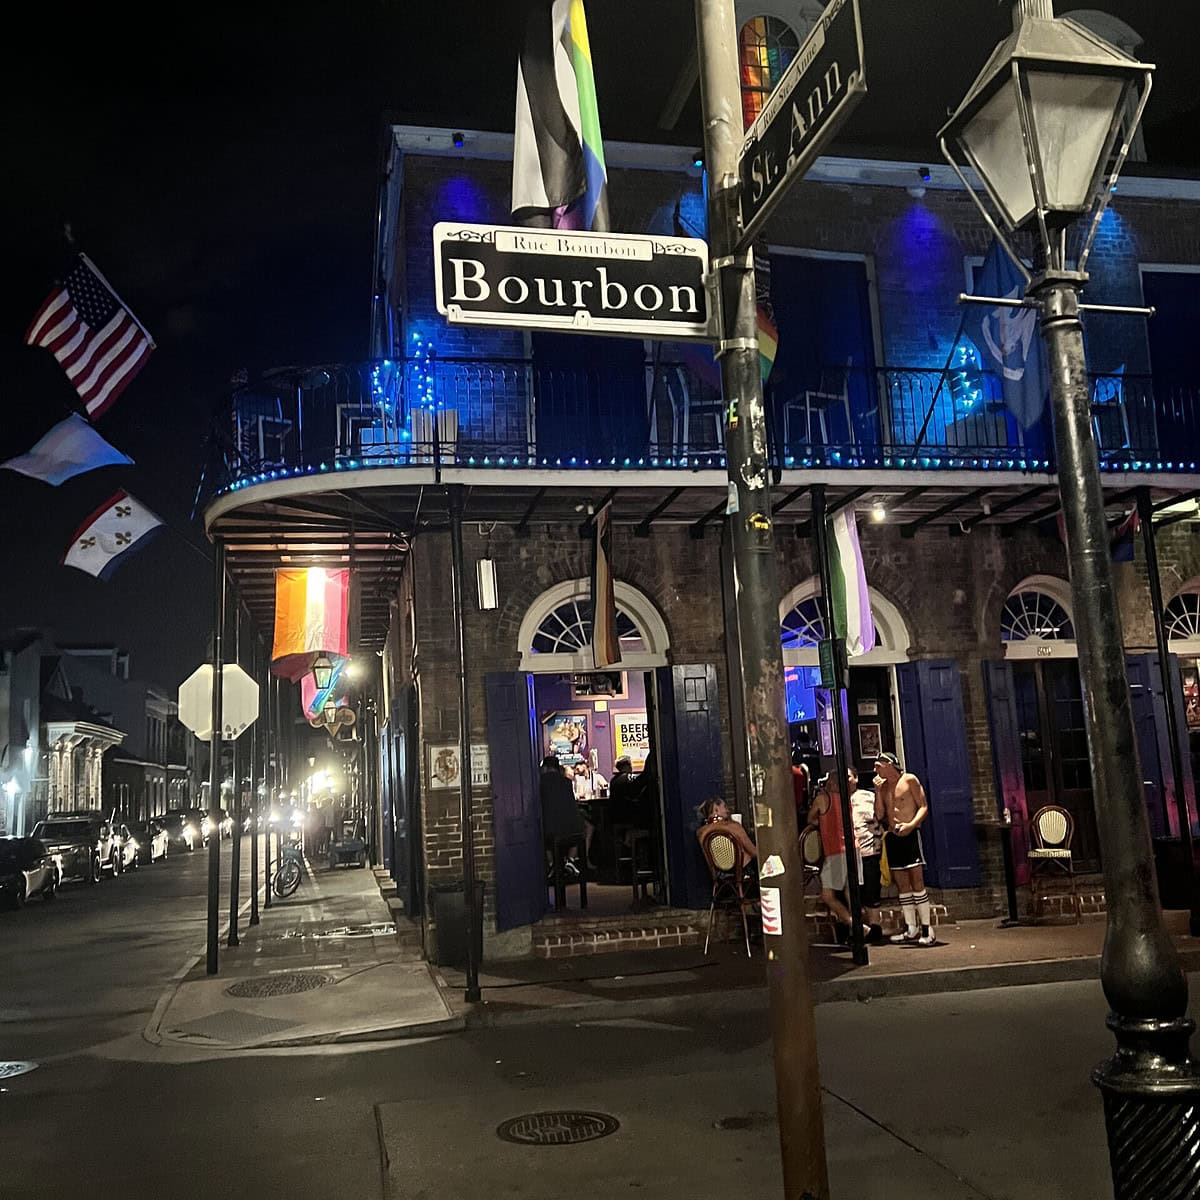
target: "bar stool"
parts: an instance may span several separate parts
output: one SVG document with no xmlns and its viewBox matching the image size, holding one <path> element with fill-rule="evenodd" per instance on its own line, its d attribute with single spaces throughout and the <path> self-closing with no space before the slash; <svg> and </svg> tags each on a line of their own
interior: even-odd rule
<svg viewBox="0 0 1200 1200">
<path fill-rule="evenodd" d="M 556 911 L 566 910 L 566 887 L 572 883 L 579 883 L 580 910 L 588 908 L 587 895 L 587 883 L 588 877 L 584 833 L 576 833 L 553 838 L 547 838 L 545 843 L 552 856 L 552 885 L 554 889 L 554 907 Z M 565 871 L 567 852 L 575 847 L 581 852 L 577 862 L 578 876 L 574 879 L 567 879 Z"/>
<path fill-rule="evenodd" d="M 624 867 L 628 866 L 634 904 L 649 899 L 648 886 L 655 878 L 652 849 L 652 839 L 650 831 L 637 826 L 617 825 L 613 831 L 617 877 L 620 882 Z"/>
</svg>

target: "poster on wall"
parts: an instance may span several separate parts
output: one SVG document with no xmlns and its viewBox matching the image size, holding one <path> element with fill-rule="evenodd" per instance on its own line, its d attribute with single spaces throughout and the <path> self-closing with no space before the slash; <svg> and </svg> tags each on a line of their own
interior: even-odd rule
<svg viewBox="0 0 1200 1200">
<path fill-rule="evenodd" d="M 858 727 L 859 757 L 865 761 L 874 761 L 882 751 L 881 726 L 877 723 L 861 723 Z"/>
<path fill-rule="evenodd" d="M 613 720 L 614 760 L 624 757 L 630 758 L 634 772 L 641 772 L 650 753 L 649 726 L 647 712 L 621 712 L 612 714 Z"/>
<path fill-rule="evenodd" d="M 589 747 L 586 712 L 555 712 L 543 719 L 544 751 L 545 755 L 556 754 L 561 765 L 575 765 L 587 759 Z"/>
<path fill-rule="evenodd" d="M 1182 687 L 1185 703 L 1186 723 L 1189 729 L 1200 728 L 1200 666 L 1194 664 L 1183 668 L 1181 672 Z"/>
</svg>

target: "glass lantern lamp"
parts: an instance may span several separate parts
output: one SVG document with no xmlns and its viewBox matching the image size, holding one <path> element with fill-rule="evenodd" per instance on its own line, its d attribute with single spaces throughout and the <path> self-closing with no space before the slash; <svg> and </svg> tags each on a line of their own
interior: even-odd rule
<svg viewBox="0 0 1200 1200">
<path fill-rule="evenodd" d="M 334 668 L 330 657 L 326 654 L 320 654 L 313 661 L 311 670 L 316 687 L 319 691 L 327 689 L 331 684 Z"/>
<path fill-rule="evenodd" d="M 1060 271 L 1066 267 L 1065 230 L 1073 221 L 1092 211 L 1094 219 L 1076 269 L 1082 273 L 1098 226 L 1150 94 L 1153 66 L 1138 61 L 1070 18 L 1054 19 L 1048 2 L 1021 6 L 1013 33 L 998 45 L 940 136 L 942 151 L 1014 261 L 1029 275 L 1004 233 L 1031 232 L 1038 239 L 1047 266 Z M 963 164 L 975 171 L 993 207 L 989 212 L 967 181 Z M 1046 15 L 1027 15 L 1031 9 Z"/>
</svg>

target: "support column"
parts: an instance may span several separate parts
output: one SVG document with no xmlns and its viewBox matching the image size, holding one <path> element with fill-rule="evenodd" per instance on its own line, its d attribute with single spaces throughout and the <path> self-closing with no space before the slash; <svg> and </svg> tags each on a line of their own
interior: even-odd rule
<svg viewBox="0 0 1200 1200">
<path fill-rule="evenodd" d="M 480 1002 L 481 996 L 478 978 L 477 931 L 481 928 L 483 916 L 476 901 L 476 877 L 473 817 L 468 668 L 465 627 L 464 571 L 462 530 L 463 514 L 463 485 L 451 485 L 449 489 L 451 517 L 453 618 L 456 633 L 459 679 L 460 816 L 467 930 L 467 962 L 465 999 L 469 1002 Z"/>
<path fill-rule="evenodd" d="M 219 537 L 214 543 L 213 618 L 213 678 L 210 743 L 210 779 L 209 806 L 210 824 L 219 821 L 222 772 L 221 765 L 223 710 L 223 638 L 226 610 L 225 548 Z M 220 837 L 218 828 L 210 835 L 208 865 L 206 969 L 209 976 L 218 973 L 220 879 Z"/>
</svg>

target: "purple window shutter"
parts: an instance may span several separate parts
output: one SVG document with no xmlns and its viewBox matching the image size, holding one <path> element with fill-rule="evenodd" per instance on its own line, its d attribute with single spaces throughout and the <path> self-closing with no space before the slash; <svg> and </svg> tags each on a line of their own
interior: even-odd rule
<svg viewBox="0 0 1200 1200">
<path fill-rule="evenodd" d="M 980 876 L 969 758 L 967 750 L 958 662 L 951 659 L 902 664 L 897 667 L 907 769 L 919 775 L 928 795 L 930 811 L 922 830 L 927 863 L 927 882 L 943 888 L 977 887 Z"/>
<path fill-rule="evenodd" d="M 711 663 L 660 668 L 656 671 L 663 779 L 662 790 L 665 809 L 666 849 L 671 903 L 681 907 L 708 908 L 712 886 L 695 833 L 700 821 L 695 811 L 706 798 L 724 794 L 721 734 L 716 669 Z"/>
<path fill-rule="evenodd" d="M 493 800 L 495 883 L 495 908 L 498 931 L 534 923 L 544 914 L 546 902 L 545 867 L 533 728 L 532 678 L 523 673 L 496 673 L 485 676 L 488 736 Z"/>
<path fill-rule="evenodd" d="M 1002 820 L 1004 806 L 1009 809 L 1012 821 L 1012 843 L 1015 881 L 1020 886 L 1028 884 L 1030 875 L 1028 852 L 1030 845 L 1029 816 L 1019 734 L 1012 664 L 1003 660 L 982 663 L 988 704 L 991 744 L 997 792 L 997 814 Z"/>
</svg>

